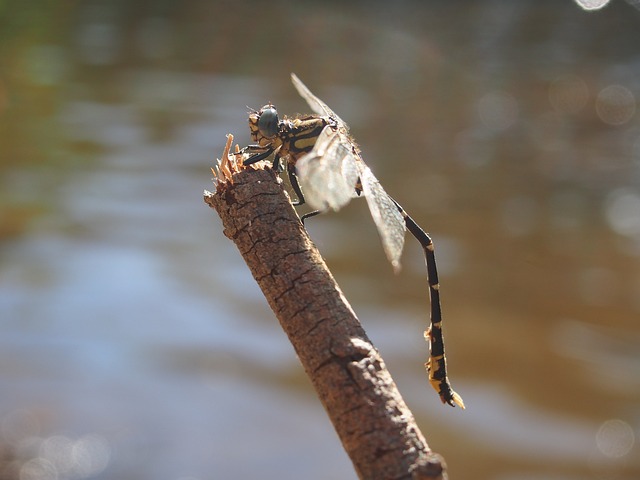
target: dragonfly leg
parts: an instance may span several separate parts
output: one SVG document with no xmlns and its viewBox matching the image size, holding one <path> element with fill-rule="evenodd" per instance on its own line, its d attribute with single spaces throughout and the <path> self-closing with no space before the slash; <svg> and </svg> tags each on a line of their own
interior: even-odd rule
<svg viewBox="0 0 640 480">
<path fill-rule="evenodd" d="M 304 226 L 304 224 L 306 219 L 313 217 L 322 213 L 322 211 L 320 210 L 315 210 L 313 211 L 305 214 L 301 217 L 301 221 Z"/>
<path fill-rule="evenodd" d="M 288 167 L 287 171 L 292 188 L 297 196 L 297 200 L 291 203 L 295 206 L 300 206 L 306 203 L 305 199 L 295 173 L 294 167 Z M 301 220 L 302 224 L 304 225 L 306 219 L 317 215 L 323 212 L 319 210 L 316 210 L 302 215 Z"/>
<path fill-rule="evenodd" d="M 272 166 L 275 171 L 279 174 L 282 173 L 283 169 L 281 158 L 277 153 L 274 157 Z"/>
<path fill-rule="evenodd" d="M 263 147 L 259 145 L 248 145 L 235 154 L 238 155 L 242 155 L 248 152 L 256 152 L 247 159 L 243 161 L 243 165 L 247 166 L 262 160 L 270 156 L 275 150 L 271 147 Z"/>
<path fill-rule="evenodd" d="M 429 344 L 430 356 L 425 366 L 429 374 L 429 382 L 438 393 L 443 403 L 453 406 L 457 405 L 464 409 L 464 403 L 460 395 L 453 390 L 447 375 L 445 351 L 442 327 L 442 318 L 439 291 L 439 283 L 435 257 L 435 250 L 433 242 L 429 235 L 412 219 L 396 201 L 392 199 L 403 217 L 407 228 L 422 246 L 425 253 L 431 310 L 430 317 L 430 326 L 424 333 L 425 338 Z"/>
<path fill-rule="evenodd" d="M 291 186 L 297 196 L 297 200 L 291 203 L 295 206 L 300 206 L 306 203 L 304 196 L 296 176 L 295 171 L 295 167 L 289 166 L 287 169 L 287 171 Z M 303 216 L 303 224 L 304 222 L 304 218 L 308 217 L 308 213 L 307 215 Z"/>
</svg>

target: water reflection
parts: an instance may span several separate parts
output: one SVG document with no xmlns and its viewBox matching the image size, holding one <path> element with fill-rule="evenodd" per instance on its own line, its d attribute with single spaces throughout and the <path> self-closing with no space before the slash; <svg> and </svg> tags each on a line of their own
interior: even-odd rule
<svg viewBox="0 0 640 480">
<path fill-rule="evenodd" d="M 349 123 L 377 177 L 433 235 L 438 251 L 452 380 L 469 405 L 464 413 L 443 407 L 429 389 L 422 366 L 427 350 L 420 333 L 428 321 L 421 249 L 409 239 L 400 277 L 392 276 L 363 202 L 354 202 L 338 214 L 315 219 L 308 228 L 393 373 L 433 448 L 446 455 L 453 478 L 635 478 L 640 475 L 637 435 L 640 367 L 640 241 L 640 130 L 637 112 L 637 11 L 622 1 L 588 14 L 575 5 L 496 1 L 477 4 L 336 5 L 276 4 L 256 17 L 257 5 L 187 2 L 146 7 L 96 1 L 70 7 L 50 6 L 37 17 L 13 11 L 14 28 L 0 28 L 0 53 L 7 73 L 0 75 L 0 363 L 2 475 L 8 478 L 242 478 L 354 478 L 354 474 L 271 312 L 215 217 L 202 203 L 201 190 L 210 187 L 208 168 L 229 131 L 247 143 L 246 108 L 272 101 L 286 114 L 306 108 L 287 82 L 293 70 Z"/>
</svg>

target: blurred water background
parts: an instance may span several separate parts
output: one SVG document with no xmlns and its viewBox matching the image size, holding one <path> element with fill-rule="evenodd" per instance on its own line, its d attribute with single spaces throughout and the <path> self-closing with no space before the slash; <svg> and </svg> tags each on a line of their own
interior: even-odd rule
<svg viewBox="0 0 640 480">
<path fill-rule="evenodd" d="M 440 269 L 450 377 L 469 408 L 464 412 L 441 405 L 422 368 L 428 350 L 421 336 L 429 317 L 421 248 L 408 236 L 401 275 L 393 275 L 363 201 L 354 201 L 340 213 L 314 218 L 307 227 L 374 342 L 380 350 L 432 448 L 446 456 L 452 478 L 552 480 L 640 478 L 640 119 L 640 7 L 633 1 L 614 0 L 602 10 L 587 11 L 573 1 L 230 2 L 220 1 L 6 1 L 0 3 L 0 479 L 65 479 L 343 479 L 356 477 L 286 338 L 216 216 L 202 201 L 202 190 L 212 188 L 209 167 L 221 153 L 227 131 L 248 144 L 247 109 L 273 101 L 283 114 L 308 111 L 288 80 L 292 70 L 349 124 L 366 160 L 386 188 L 434 237 Z"/>
</svg>

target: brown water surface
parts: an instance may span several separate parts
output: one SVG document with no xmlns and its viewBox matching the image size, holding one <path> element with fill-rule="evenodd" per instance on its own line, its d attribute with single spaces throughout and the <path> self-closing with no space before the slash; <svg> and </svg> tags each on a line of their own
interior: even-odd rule
<svg viewBox="0 0 640 480">
<path fill-rule="evenodd" d="M 135 2 L 21 2 L 0 8 L 0 426 L 1 478 L 280 479 L 356 478 L 289 345 L 232 244 L 222 234 L 218 219 L 202 202 L 202 189 L 211 188 L 209 168 L 231 131 L 242 145 L 248 143 L 246 104 L 255 109 L 272 100 L 283 114 L 308 110 L 288 81 L 293 70 L 348 123 L 378 179 L 434 237 L 441 276 L 450 376 L 468 406 L 466 412 L 442 406 L 427 382 L 422 365 L 427 353 L 421 334 L 429 315 L 421 249 L 408 237 L 401 275 L 393 276 L 364 203 L 357 200 L 339 213 L 312 219 L 307 227 L 395 377 L 432 447 L 446 457 L 452 478 L 499 479 L 635 479 L 640 477 L 640 208 L 640 9 L 620 0 L 591 13 L 572 2 L 478 2 Z"/>
</svg>

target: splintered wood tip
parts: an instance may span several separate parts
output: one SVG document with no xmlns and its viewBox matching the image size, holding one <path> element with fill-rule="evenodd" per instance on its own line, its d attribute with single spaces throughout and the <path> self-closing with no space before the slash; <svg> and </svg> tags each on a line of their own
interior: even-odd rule
<svg viewBox="0 0 640 480">
<path fill-rule="evenodd" d="M 214 177 L 214 183 L 217 185 L 228 182 L 233 183 L 232 176 L 237 173 L 244 168 L 241 151 L 238 145 L 236 143 L 233 153 L 231 153 L 231 148 L 234 138 L 232 134 L 227 134 L 227 139 L 221 159 L 217 159 L 211 170 Z"/>
</svg>

